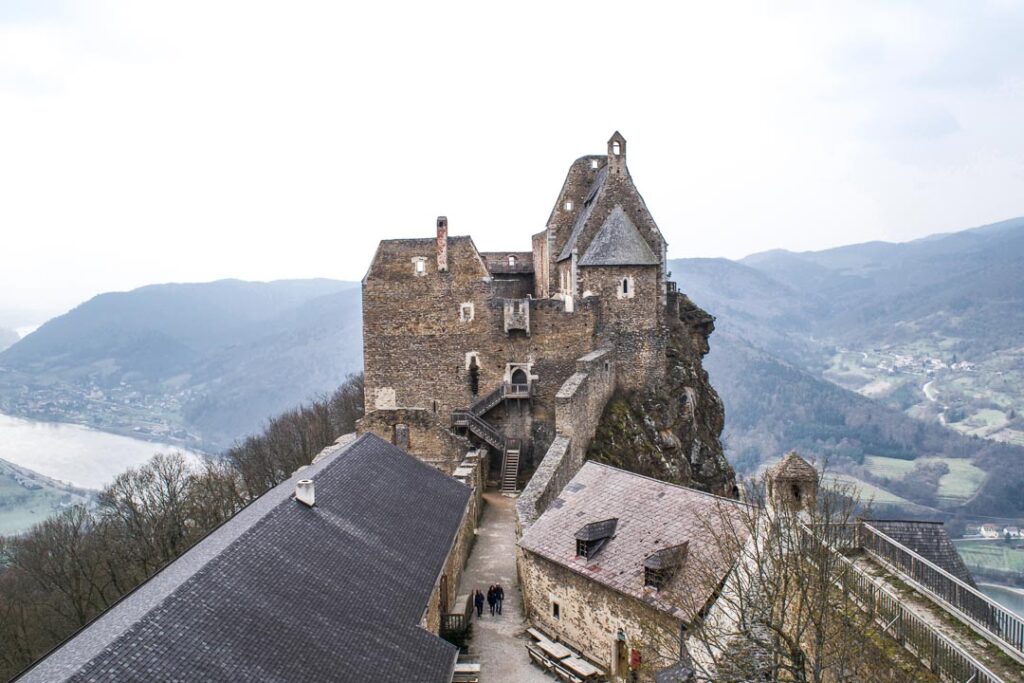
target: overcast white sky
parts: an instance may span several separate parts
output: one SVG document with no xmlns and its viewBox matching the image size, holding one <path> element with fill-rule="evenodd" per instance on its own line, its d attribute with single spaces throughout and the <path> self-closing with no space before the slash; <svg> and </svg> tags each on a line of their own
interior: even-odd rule
<svg viewBox="0 0 1024 683">
<path fill-rule="evenodd" d="M 685 3 L 563 2 L 468 3 L 140 2 L 0 0 L 0 308 L 67 307 L 97 293 L 157 282 L 318 277 L 359 279 L 381 237 L 431 236 L 436 214 L 447 214 L 453 234 L 472 234 L 481 249 L 529 249 L 529 236 L 542 228 L 572 159 L 600 151 L 615 128 L 628 138 L 630 169 L 670 244 L 670 256 L 740 256 L 773 247 L 803 250 L 876 239 L 902 240 L 1024 215 L 1024 2 Z"/>
</svg>

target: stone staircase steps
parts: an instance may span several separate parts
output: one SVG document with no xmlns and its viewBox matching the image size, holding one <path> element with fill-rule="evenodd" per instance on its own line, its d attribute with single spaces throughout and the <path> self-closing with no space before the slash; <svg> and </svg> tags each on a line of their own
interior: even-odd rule
<svg viewBox="0 0 1024 683">
<path fill-rule="evenodd" d="M 518 488 L 518 476 L 520 455 L 520 451 L 517 446 L 516 448 L 506 448 L 503 459 L 501 489 L 502 493 L 516 493 Z"/>
</svg>

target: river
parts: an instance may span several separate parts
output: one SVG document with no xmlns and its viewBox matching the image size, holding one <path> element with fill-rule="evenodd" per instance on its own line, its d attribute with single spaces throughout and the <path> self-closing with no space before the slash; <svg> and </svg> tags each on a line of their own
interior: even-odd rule
<svg viewBox="0 0 1024 683">
<path fill-rule="evenodd" d="M 992 599 L 1011 611 L 1024 618 L 1024 589 L 1007 587 L 995 584 L 985 583 L 979 583 L 978 588 L 981 592 L 987 595 Z"/>
<path fill-rule="evenodd" d="M 79 425 L 36 421 L 0 414 L 0 458 L 52 478 L 81 487 L 99 489 L 128 467 L 141 464 L 158 452 L 180 451 L 193 458 L 200 458 L 197 454 L 173 445 L 156 443 L 108 433 Z"/>
</svg>

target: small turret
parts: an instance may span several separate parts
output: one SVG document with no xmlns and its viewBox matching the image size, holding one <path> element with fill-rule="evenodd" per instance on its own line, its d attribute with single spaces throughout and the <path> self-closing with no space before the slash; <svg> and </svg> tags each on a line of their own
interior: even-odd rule
<svg viewBox="0 0 1024 683">
<path fill-rule="evenodd" d="M 625 172 L 626 166 L 626 140 L 617 130 L 608 141 L 608 168 L 610 174 L 621 174 Z"/>
<path fill-rule="evenodd" d="M 816 503 L 819 479 L 817 470 L 793 450 L 777 463 L 768 469 L 766 474 L 768 502 L 779 510 L 792 510 L 797 512 L 813 510 Z"/>
</svg>

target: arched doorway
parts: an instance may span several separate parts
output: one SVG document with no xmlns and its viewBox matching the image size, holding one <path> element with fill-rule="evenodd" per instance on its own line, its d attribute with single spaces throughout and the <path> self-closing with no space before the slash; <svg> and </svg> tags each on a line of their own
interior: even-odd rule
<svg viewBox="0 0 1024 683">
<path fill-rule="evenodd" d="M 511 375 L 511 384 L 515 387 L 522 387 L 524 388 L 528 385 L 529 381 L 527 374 L 522 368 L 516 368 Z"/>
</svg>

